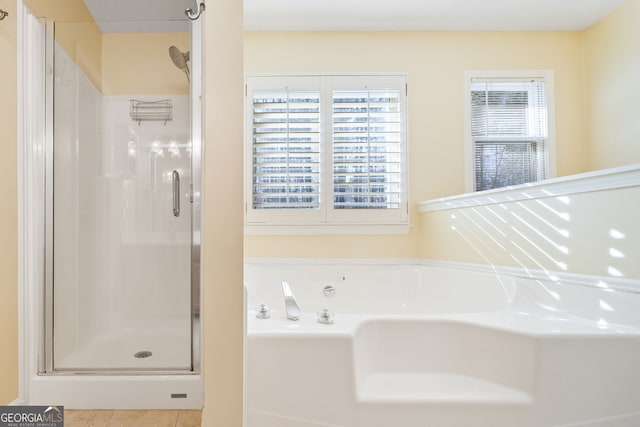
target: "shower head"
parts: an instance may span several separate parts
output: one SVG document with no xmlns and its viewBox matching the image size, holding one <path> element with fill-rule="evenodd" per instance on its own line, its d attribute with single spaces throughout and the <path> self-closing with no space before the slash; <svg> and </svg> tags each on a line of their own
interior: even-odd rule
<svg viewBox="0 0 640 427">
<path fill-rule="evenodd" d="M 175 46 L 169 46 L 169 54 L 172 61 L 177 68 L 183 71 L 186 75 L 188 80 L 190 81 L 190 72 L 187 63 L 190 59 L 190 52 L 183 53 Z"/>
</svg>

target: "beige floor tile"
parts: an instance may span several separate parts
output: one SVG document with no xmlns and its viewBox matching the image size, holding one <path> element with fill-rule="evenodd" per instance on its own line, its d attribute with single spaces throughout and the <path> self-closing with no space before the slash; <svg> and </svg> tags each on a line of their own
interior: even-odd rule
<svg viewBox="0 0 640 427">
<path fill-rule="evenodd" d="M 180 410 L 179 413 L 177 422 L 176 427 L 201 427 L 201 410 Z"/>
<path fill-rule="evenodd" d="M 179 410 L 117 410 L 113 412 L 113 416 L 107 425 L 109 427 L 175 427 L 177 421 Z"/>
<path fill-rule="evenodd" d="M 64 420 L 65 427 L 106 427 L 112 417 L 114 411 L 108 410 L 64 410 Z"/>
</svg>

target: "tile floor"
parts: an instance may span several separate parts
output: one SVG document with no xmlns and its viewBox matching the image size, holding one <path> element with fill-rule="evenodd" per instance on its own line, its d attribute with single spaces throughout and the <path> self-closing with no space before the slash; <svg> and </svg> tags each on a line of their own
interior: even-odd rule
<svg viewBox="0 0 640 427">
<path fill-rule="evenodd" d="M 197 410 L 77 410 L 65 409 L 64 413 L 65 423 L 65 427 L 201 427 L 201 411 Z"/>
</svg>

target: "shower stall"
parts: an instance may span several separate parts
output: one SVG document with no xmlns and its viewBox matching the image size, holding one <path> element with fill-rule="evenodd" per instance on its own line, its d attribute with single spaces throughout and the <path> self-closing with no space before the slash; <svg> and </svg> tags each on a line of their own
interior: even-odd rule
<svg viewBox="0 0 640 427">
<path fill-rule="evenodd" d="M 22 152 L 22 199 L 25 272 L 22 322 L 25 333 L 22 345 L 21 400 L 31 404 L 59 404 L 72 408 L 200 408 L 202 404 L 202 380 L 200 374 L 200 250 L 201 22 L 184 18 L 184 22 L 66 22 L 41 19 L 24 6 L 21 19 L 24 113 L 22 117 L 25 145 Z"/>
</svg>

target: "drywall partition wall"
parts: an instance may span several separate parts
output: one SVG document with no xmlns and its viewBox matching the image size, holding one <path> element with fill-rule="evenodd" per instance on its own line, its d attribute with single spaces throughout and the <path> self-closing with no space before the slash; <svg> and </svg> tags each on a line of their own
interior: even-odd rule
<svg viewBox="0 0 640 427">
<path fill-rule="evenodd" d="M 24 0 L 25 4 L 36 17 L 42 17 L 55 22 L 55 38 L 67 53 L 89 78 L 94 86 L 99 90 L 101 89 L 101 32 L 82 0 Z"/>
<path fill-rule="evenodd" d="M 464 71 L 483 69 L 549 69 L 554 71 L 556 92 L 555 96 L 558 176 L 586 171 L 587 165 L 584 146 L 582 43 L 581 34 L 577 32 L 361 32 L 302 33 L 250 32 L 245 34 L 245 73 L 408 72 L 409 174 L 409 197 L 411 220 L 414 226 L 407 235 L 265 236 L 251 235 L 245 236 L 245 255 L 249 257 L 401 257 L 412 258 L 417 256 L 422 235 L 418 229 L 420 220 L 414 207 L 417 201 L 462 193 L 464 189 L 464 160 L 463 107 Z"/>
<path fill-rule="evenodd" d="M 621 279 L 640 280 L 640 265 L 637 261 L 640 254 L 640 224 L 635 213 L 640 205 L 640 165 L 589 173 L 532 184 L 430 201 L 421 204 L 422 241 L 420 258 L 485 264 L 564 273 L 583 274 Z"/>
<path fill-rule="evenodd" d="M 586 95 L 586 122 L 589 147 L 589 167 L 594 170 L 640 162 L 640 90 L 638 79 L 640 75 L 640 10 L 640 0 L 628 0 L 622 6 L 600 22 L 584 32 L 584 43 Z"/>
<path fill-rule="evenodd" d="M 243 426 L 243 375 L 244 307 L 243 270 L 243 197 L 242 150 L 243 124 L 243 2 L 236 0 L 218 0 L 207 3 L 207 8 L 203 16 L 204 39 L 203 62 L 205 73 L 204 114 L 204 173 L 202 223 L 203 271 L 203 361 L 205 405 L 202 426 L 218 426 L 239 427 Z"/>
<path fill-rule="evenodd" d="M 0 8 L 10 14 L 0 22 L 0 50 L 3 58 L 0 64 L 0 81 L 2 85 L 0 99 L 0 145 L 2 152 L 0 159 L 0 202 L 4 207 L 0 212 L 0 405 L 8 404 L 18 397 L 18 238 L 17 151 L 17 116 L 18 110 L 17 97 L 18 89 L 17 66 L 17 2 L 13 0 L 0 0 Z"/>
</svg>

